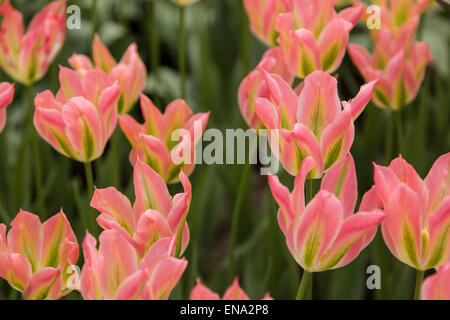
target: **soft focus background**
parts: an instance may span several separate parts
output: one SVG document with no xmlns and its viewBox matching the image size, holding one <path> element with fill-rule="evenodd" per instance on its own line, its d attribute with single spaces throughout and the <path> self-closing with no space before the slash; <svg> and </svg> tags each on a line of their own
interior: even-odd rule
<svg viewBox="0 0 450 320">
<path fill-rule="evenodd" d="M 250 297 L 260 299 L 267 290 L 275 299 L 293 299 L 299 284 L 299 269 L 287 249 L 276 219 L 277 207 L 269 191 L 266 177 L 260 175 L 258 166 L 232 165 L 198 165 L 192 176 L 193 198 L 188 220 L 191 231 L 191 241 L 185 255 L 190 263 L 181 282 L 171 295 L 173 299 L 187 298 L 197 276 L 213 290 L 222 294 L 235 276 L 239 276 L 240 284 Z M 187 102 L 195 112 L 212 111 L 208 128 L 246 128 L 237 104 L 237 91 L 241 80 L 255 66 L 266 49 L 250 32 L 246 15 L 241 0 L 203 0 L 187 8 Z M 180 95 L 177 67 L 178 47 L 178 8 L 168 0 L 155 1 L 160 50 L 160 67 L 157 72 L 151 69 L 151 46 L 149 12 L 149 0 L 98 0 L 94 12 L 91 0 L 67 1 L 80 6 L 82 18 L 81 30 L 68 30 L 65 45 L 46 77 L 35 85 L 36 93 L 50 88 L 54 93 L 59 87 L 57 76 L 58 64 L 68 66 L 67 60 L 74 52 L 89 54 L 93 16 L 102 40 L 118 60 L 131 42 L 136 42 L 149 72 L 146 92 L 161 109 Z M 81 243 L 85 232 L 79 211 L 86 209 L 83 166 L 60 155 L 40 139 L 40 148 L 44 162 L 44 178 L 48 212 L 38 212 L 35 196 L 20 187 L 19 181 L 33 182 L 25 163 L 32 160 L 30 150 L 19 150 L 26 109 L 26 99 L 23 87 L 16 84 L 15 101 L 8 109 L 7 128 L 0 137 L 0 223 L 9 223 L 21 208 L 37 213 L 43 221 L 63 207 Z M 438 156 L 450 150 L 449 124 L 450 120 L 450 16 L 438 6 L 423 16 L 418 34 L 420 39 L 429 43 L 435 59 L 428 70 L 418 98 L 403 111 L 407 149 L 404 157 L 424 177 Z M 411 299 L 415 275 L 414 271 L 391 256 L 379 234 L 375 240 L 353 263 L 342 269 L 314 275 L 314 299 Z M 352 150 L 356 165 L 360 196 L 373 184 L 373 161 L 385 165 L 384 148 L 387 113 L 370 104 L 356 123 L 357 130 Z M 108 148 L 102 158 L 94 163 L 95 185 L 100 188 L 115 186 L 133 200 L 132 168 L 128 160 L 130 146 L 121 131 L 114 133 L 121 142 L 119 151 Z M 354 97 L 363 81 L 347 55 L 338 72 L 340 96 L 344 100 Z M 13 6 L 23 12 L 27 21 L 49 1 L 42 0 L 11 0 Z M 369 291 L 366 286 L 366 268 L 373 263 L 381 267 L 382 290 Z M 240 212 L 236 245 L 237 254 L 235 263 L 230 265 L 228 255 L 233 212 Z M 370 49 L 371 43 L 365 25 L 361 23 L 351 34 L 350 42 L 363 44 Z M 21 297 L 0 278 L 0 299 L 12 299 Z M 281 172 L 283 182 L 292 185 L 293 178 Z M 140 108 L 136 106 L 131 114 L 140 120 Z M 65 299 L 77 299 L 81 296 L 74 291 Z M 0 70 L 0 81 L 10 80 Z M 173 185 L 169 189 L 175 193 L 181 186 Z M 120 154 L 119 161 L 113 156 Z"/>
</svg>

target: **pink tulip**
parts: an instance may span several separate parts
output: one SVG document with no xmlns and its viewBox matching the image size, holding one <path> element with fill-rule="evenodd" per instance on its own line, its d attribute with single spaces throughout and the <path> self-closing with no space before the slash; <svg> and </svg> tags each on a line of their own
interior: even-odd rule
<svg viewBox="0 0 450 320">
<path fill-rule="evenodd" d="M 242 82 L 239 88 L 238 97 L 240 109 L 243 116 L 249 127 L 258 130 L 264 127 L 263 123 L 255 113 L 254 99 L 257 97 L 260 98 L 268 98 L 269 89 L 267 87 L 263 70 L 269 73 L 273 73 L 279 75 L 290 85 L 293 83 L 294 77 L 290 72 L 283 59 L 282 50 L 279 48 L 271 48 L 265 53 L 256 69 L 251 72 Z"/>
<path fill-rule="evenodd" d="M 400 110 L 410 103 L 416 96 L 423 80 L 427 65 L 433 58 L 430 53 L 428 44 L 421 42 L 413 42 L 414 30 L 407 30 L 395 40 L 389 31 L 385 30 L 380 30 L 376 37 L 375 50 L 372 56 L 367 50 L 361 46 L 354 44 L 349 44 L 349 53 L 353 61 L 366 81 L 379 80 L 375 87 L 373 100 L 376 105 L 380 107 L 395 110 Z"/>
<path fill-rule="evenodd" d="M 295 75 L 300 78 L 304 78 L 311 73 L 317 70 L 322 70 L 328 73 L 332 73 L 337 70 L 344 57 L 350 31 L 360 18 L 362 14 L 363 6 L 345 9 L 338 14 L 334 8 L 336 0 L 285 0 L 289 5 L 289 9 L 287 13 L 283 13 L 278 16 L 275 28 L 279 33 L 278 41 L 284 53 L 284 57 L 287 64 Z"/>
<path fill-rule="evenodd" d="M 42 9 L 39 13 L 34 16 L 29 25 L 28 30 L 24 35 L 23 17 L 21 13 L 13 8 L 8 0 L 7 0 L 0 6 L 0 13 L 3 17 L 0 34 L 0 65 L 9 76 L 18 82 L 28 85 L 41 79 L 46 73 L 49 66 L 63 46 L 65 36 L 66 0 L 53 1 Z"/>
<path fill-rule="evenodd" d="M 432 4 L 433 0 L 372 0 L 370 4 L 378 6 L 380 13 L 380 19 L 381 29 L 389 30 L 395 37 L 409 29 L 413 28 L 415 30 L 419 26 L 420 15 L 424 13 Z M 374 13 L 370 11 L 364 10 L 364 20 L 370 19 L 370 14 Z M 379 30 L 375 28 L 371 30 L 372 35 L 375 37 Z M 356 1 L 354 2 L 365 6 L 362 1 Z"/>
<path fill-rule="evenodd" d="M 141 94 L 141 109 L 145 120 L 145 124 L 140 124 L 128 115 L 124 115 L 119 118 L 119 122 L 122 130 L 125 134 L 133 147 L 130 156 L 130 160 L 133 165 L 140 159 L 151 166 L 166 182 L 171 183 L 178 181 L 178 176 L 181 169 L 188 177 L 195 168 L 194 157 L 194 151 L 195 145 L 201 137 L 206 127 L 209 116 L 209 113 L 204 113 L 194 114 L 184 100 L 176 100 L 167 106 L 163 115 L 147 96 Z M 176 139 L 172 140 L 172 135 L 176 129 L 180 131 L 181 136 Z M 180 158 L 181 163 L 173 163 L 175 158 Z"/>
<path fill-rule="evenodd" d="M 450 262 L 448 262 L 441 266 L 436 273 L 426 278 L 422 286 L 421 295 L 421 300 L 450 300 Z"/>
<path fill-rule="evenodd" d="M 449 182 L 450 174 L 450 152 L 439 158 L 432 167 L 425 180 L 421 179 L 412 166 L 400 157 L 392 161 L 388 167 L 375 165 L 374 179 L 376 188 L 381 199 L 386 217 L 382 224 L 382 231 L 385 242 L 393 255 L 402 262 L 418 270 L 426 270 L 438 267 L 450 259 L 450 186 Z"/>
<path fill-rule="evenodd" d="M 187 266 L 187 260 L 172 258 L 173 244 L 170 238 L 163 238 L 154 243 L 147 251 L 144 257 L 140 258 L 133 247 L 118 230 L 108 230 L 101 233 L 99 239 L 100 245 L 98 251 L 96 247 L 97 240 L 87 232 L 83 245 L 85 261 L 81 274 L 81 294 L 85 300 L 163 300 L 168 299 L 169 295 L 180 279 Z"/>
<path fill-rule="evenodd" d="M 220 297 L 218 294 L 212 291 L 201 283 L 200 279 L 197 279 L 197 284 L 192 290 L 190 296 L 190 300 L 250 300 L 248 296 L 239 285 L 239 281 L 236 277 L 231 286 L 227 289 L 222 299 Z M 274 300 L 267 293 L 263 300 Z"/>
<path fill-rule="evenodd" d="M 305 179 L 315 164 L 311 157 L 306 158 L 296 179 L 292 193 L 280 183 L 276 176 L 269 176 L 269 183 L 272 193 L 280 208 L 278 212 L 278 222 L 285 236 L 288 247 L 296 262 L 306 270 L 310 272 L 318 272 L 342 267 L 354 260 L 359 254 L 374 238 L 378 225 L 384 219 L 384 214 L 377 209 L 377 195 L 373 188 L 363 198 L 359 212 L 353 215 L 353 212 L 357 198 L 357 184 L 354 164 L 352 156 L 348 155 L 328 171 L 323 178 L 321 189 L 305 208 L 304 185 Z"/>
<path fill-rule="evenodd" d="M 176 195 L 172 198 L 163 179 L 151 168 L 143 162 L 138 160 L 134 169 L 134 184 L 136 199 L 133 207 L 128 199 L 114 187 L 103 189 L 96 189 L 90 205 L 101 213 L 97 219 L 98 224 L 105 230 L 116 230 L 135 247 L 140 256 L 143 256 L 149 247 L 160 238 L 170 237 L 176 240 L 179 230 L 183 229 L 180 254 L 184 252 L 189 242 L 189 230 L 186 221 L 191 199 L 191 185 L 185 174 L 181 171 L 179 177 L 185 191 Z"/>
<path fill-rule="evenodd" d="M 243 1 L 246 12 L 249 18 L 252 32 L 264 43 L 269 46 L 277 46 L 277 39 L 278 33 L 275 29 L 276 20 L 278 15 L 287 11 L 286 0 L 245 0 Z"/>
<path fill-rule="evenodd" d="M 92 45 L 94 65 L 86 55 L 74 54 L 69 60 L 70 65 L 82 75 L 89 70 L 92 70 L 94 67 L 102 70 L 110 76 L 112 80 L 118 80 L 121 90 L 118 105 L 118 110 L 119 114 L 124 114 L 130 112 L 139 96 L 145 88 L 147 74 L 145 66 L 139 55 L 136 44 L 131 44 L 126 51 L 119 63 L 116 62 L 107 48 L 102 43 L 99 36 L 96 35 Z"/>
<path fill-rule="evenodd" d="M 61 66 L 59 75 L 61 87 L 56 97 L 48 90 L 36 95 L 35 102 L 34 124 L 41 137 L 54 147 L 57 151 L 66 156 L 81 162 L 90 162 L 101 156 L 108 140 L 114 131 L 117 123 L 117 102 L 119 98 L 120 90 L 118 83 L 113 83 L 109 77 L 102 71 L 97 69 L 87 71 L 82 77 L 74 71 Z"/>
<path fill-rule="evenodd" d="M 69 277 L 72 273 L 70 267 L 77 263 L 79 251 L 77 240 L 65 215 L 62 210 L 42 224 L 37 215 L 21 210 L 11 223 L 12 227 L 6 237 L 6 228 L 5 224 L 0 224 L 0 277 L 4 278 L 15 289 L 23 293 L 24 298 L 36 300 L 41 299 L 57 299 L 71 292 Z"/>
<path fill-rule="evenodd" d="M 4 128 L 6 121 L 7 116 L 6 109 L 11 102 L 13 101 L 14 95 L 14 85 L 6 82 L 2 82 L 1 84 L 0 82 L 0 134 Z"/>
<path fill-rule="evenodd" d="M 370 100 L 375 83 L 374 81 L 362 86 L 360 91 L 354 99 L 348 102 L 342 102 L 343 110 L 339 99 L 336 79 L 323 71 L 316 71 L 305 78 L 299 97 L 279 75 L 265 73 L 265 79 L 268 89 L 270 98 L 255 98 L 255 105 L 256 113 L 269 131 L 269 140 L 272 150 L 279 158 L 285 169 L 292 175 L 298 174 L 302 161 L 308 156 L 312 156 L 316 164 L 310 174 L 309 178 L 318 178 L 334 164 L 347 155 L 353 142 L 354 134 L 354 122 Z"/>
</svg>

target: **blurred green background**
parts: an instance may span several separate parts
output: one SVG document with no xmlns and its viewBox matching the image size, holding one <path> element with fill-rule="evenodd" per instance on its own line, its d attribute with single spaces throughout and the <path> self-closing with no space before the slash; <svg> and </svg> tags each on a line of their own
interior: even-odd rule
<svg viewBox="0 0 450 320">
<path fill-rule="evenodd" d="M 239 276 L 241 286 L 252 298 L 259 299 L 268 291 L 275 299 L 294 299 L 298 287 L 300 270 L 288 251 L 276 219 L 277 207 L 268 188 L 267 177 L 259 175 L 259 167 L 246 165 L 198 165 L 190 179 L 193 186 L 193 198 L 188 218 L 192 239 L 185 255 L 190 263 L 180 283 L 171 295 L 173 299 L 188 298 L 197 277 L 213 290 L 222 294 L 235 276 Z M 186 9 L 187 51 L 187 102 L 194 112 L 212 111 L 208 128 L 246 128 L 237 104 L 237 91 L 241 80 L 255 67 L 266 48 L 251 34 L 241 0 L 202 0 Z M 81 30 L 68 30 L 65 45 L 46 77 L 35 85 L 36 93 L 50 88 L 54 93 L 59 87 L 57 79 L 58 64 L 68 66 L 67 60 L 74 52 L 90 54 L 91 17 L 95 14 L 98 33 L 116 58 L 120 58 L 130 43 L 136 42 L 149 72 L 145 93 L 162 109 L 171 101 L 179 97 L 178 50 L 178 8 L 170 1 L 122 0 L 98 0 L 94 13 L 91 0 L 67 1 L 80 6 L 82 19 Z M 21 208 L 37 213 L 43 221 L 63 208 L 69 218 L 81 244 L 85 231 L 80 212 L 87 207 L 83 166 L 56 153 L 50 146 L 40 139 L 40 148 L 44 163 L 44 178 L 48 212 L 38 212 L 35 196 L 21 187 L 22 183 L 32 185 L 32 177 L 25 164 L 32 160 L 30 150 L 19 150 L 26 110 L 26 99 L 23 87 L 16 83 L 15 101 L 8 109 L 7 127 L 0 137 L 0 223 L 9 223 Z M 429 43 L 435 60 L 430 66 L 417 99 L 403 111 L 407 150 L 403 156 L 424 177 L 438 156 L 450 150 L 449 117 L 450 85 L 450 17 L 438 6 L 423 17 L 417 37 Z M 408 299 L 412 297 L 415 271 L 399 262 L 391 255 L 379 234 L 375 241 L 351 264 L 338 270 L 315 274 L 313 299 Z M 384 154 L 387 113 L 370 104 L 356 123 L 356 135 L 352 150 L 356 165 L 360 197 L 373 183 L 373 162 L 387 164 Z M 133 200 L 132 168 L 128 160 L 129 144 L 118 127 L 114 139 L 119 140 L 117 151 L 108 146 L 103 156 L 94 163 L 95 185 L 100 188 L 115 186 Z M 363 80 L 347 56 L 338 71 L 341 101 L 355 96 Z M 160 47 L 160 66 L 157 73 L 151 67 L 150 8 L 153 4 L 156 11 L 157 34 Z M 27 21 L 49 1 L 41 0 L 11 0 L 12 4 L 23 13 Z M 366 268 L 373 263 L 381 267 L 382 289 L 370 291 L 366 286 Z M 240 213 L 236 238 L 236 262 L 231 264 L 228 257 L 233 212 Z M 371 43 L 365 25 L 361 24 L 351 33 L 350 42 L 363 44 L 370 49 Z M 8 284 L 0 278 L 0 299 L 20 298 L 20 294 L 9 288 Z M 282 182 L 292 186 L 293 178 L 282 172 Z M 140 110 L 137 105 L 131 114 L 140 120 Z M 68 295 L 65 299 L 77 299 L 81 296 L 75 292 Z M 170 190 L 174 193 L 181 189 L 179 185 L 171 185 Z M 11 80 L 0 71 L 0 81 Z"/>
</svg>

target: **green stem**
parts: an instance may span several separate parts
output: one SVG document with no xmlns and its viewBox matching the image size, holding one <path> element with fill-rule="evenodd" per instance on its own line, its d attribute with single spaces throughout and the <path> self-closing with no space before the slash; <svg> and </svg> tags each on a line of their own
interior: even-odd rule
<svg viewBox="0 0 450 320">
<path fill-rule="evenodd" d="M 420 300 L 421 287 L 423 282 L 424 278 L 425 271 L 417 270 L 416 276 L 415 289 L 414 296 L 414 300 Z"/>
<path fill-rule="evenodd" d="M 230 239 L 230 247 L 229 251 L 230 257 L 229 259 L 230 263 L 230 273 L 231 277 L 234 277 L 235 271 L 235 262 L 236 256 L 235 249 L 237 237 L 237 233 L 238 229 L 241 212 L 242 205 L 243 201 L 249 174 L 251 166 L 250 163 L 246 163 L 242 173 L 238 191 L 232 217 L 232 221 Z"/>
<path fill-rule="evenodd" d="M 385 164 L 389 164 L 392 159 L 393 151 L 394 130 L 394 117 L 391 111 L 388 111 L 387 116 L 387 127 L 385 137 Z"/>
<path fill-rule="evenodd" d="M 88 198 L 86 203 L 88 204 L 90 203 L 93 196 L 94 189 L 93 176 L 92 167 L 92 163 L 90 162 L 86 162 L 88 163 L 84 163 L 85 171 L 86 182 Z M 90 225 L 90 231 L 95 237 L 98 233 L 98 230 L 96 220 L 96 216 L 91 208 L 88 208 L 85 213 L 85 219 L 87 216 L 86 223 Z"/>
<path fill-rule="evenodd" d="M 179 61 L 180 83 L 180 94 L 182 99 L 185 99 L 186 83 L 186 51 L 185 19 L 185 9 L 182 5 L 179 8 Z"/>
<path fill-rule="evenodd" d="M 404 155 L 405 150 L 404 147 L 404 136 L 403 125 L 402 116 L 400 111 L 396 112 L 395 111 L 396 123 L 397 132 L 398 144 L 398 153 Z"/>
<path fill-rule="evenodd" d="M 151 72 L 154 73 L 156 79 L 160 78 L 159 77 L 159 39 L 157 31 L 156 15 L 156 11 L 155 7 L 157 2 L 152 1 L 148 1 L 149 17 L 149 25 L 150 23 L 149 29 L 150 33 L 149 35 L 151 55 L 150 60 Z"/>
<path fill-rule="evenodd" d="M 94 39 L 94 37 L 97 31 L 97 0 L 90 0 L 92 1 L 91 6 L 91 17 L 90 15 L 91 21 L 91 44 Z"/>
<path fill-rule="evenodd" d="M 311 288 L 310 283 L 312 283 L 312 278 L 313 274 L 305 270 L 304 270 L 301 282 L 300 283 L 296 298 L 296 300 L 304 300 L 306 299 L 307 291 L 308 288 Z"/>
<path fill-rule="evenodd" d="M 90 201 L 93 195 L 94 186 L 93 182 L 92 163 L 90 162 L 86 162 L 85 164 L 84 162 L 85 172 L 86 182 L 87 186 L 87 190 L 89 198 L 88 200 Z"/>
<path fill-rule="evenodd" d="M 47 213 L 45 205 L 45 196 L 44 191 L 42 185 L 42 172 L 41 159 L 39 151 L 39 144 L 33 124 L 34 104 L 34 98 L 33 89 L 32 85 L 26 86 L 26 91 L 28 103 L 27 128 L 27 133 L 31 140 L 33 153 L 34 175 L 35 190 L 36 192 L 38 202 L 38 206 L 41 215 L 45 215 Z"/>
</svg>

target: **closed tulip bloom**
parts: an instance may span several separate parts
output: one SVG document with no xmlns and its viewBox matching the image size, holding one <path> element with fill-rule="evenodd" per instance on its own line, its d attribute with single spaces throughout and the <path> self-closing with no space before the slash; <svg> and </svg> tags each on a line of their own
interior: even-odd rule
<svg viewBox="0 0 450 320">
<path fill-rule="evenodd" d="M 54 1 L 49 4 L 33 17 L 25 34 L 24 32 L 23 17 L 21 13 L 13 8 L 8 0 L 7 0 L 0 6 L 0 14 L 3 18 L 1 27 L 0 38 L 0 65 L 7 74 L 16 81 L 27 85 L 31 84 L 41 79 L 46 73 L 50 65 L 62 47 L 65 39 L 66 5 L 66 0 Z"/>
<path fill-rule="evenodd" d="M 269 49 L 263 56 L 257 67 L 246 77 L 244 79 L 240 85 L 238 93 L 238 100 L 241 113 L 249 127 L 258 130 L 264 127 L 264 125 L 260 118 L 256 115 L 254 103 L 255 98 L 268 98 L 269 90 L 266 83 L 263 70 L 267 72 L 279 75 L 290 85 L 293 83 L 294 77 L 290 72 L 283 59 L 282 51 L 279 47 Z"/>
<path fill-rule="evenodd" d="M 339 14 L 334 10 L 335 0 L 318 0 L 314 1 L 306 0 L 287 0 L 290 9 L 287 13 L 283 13 L 278 16 L 275 28 L 279 33 L 278 42 L 283 50 L 285 61 L 295 75 L 300 78 L 304 78 L 311 73 L 317 70 L 322 70 L 328 73 L 332 73 L 337 70 L 345 54 L 350 31 L 360 18 L 362 14 L 363 6 L 351 7 L 342 11 Z"/>
<path fill-rule="evenodd" d="M 4 128 L 6 121 L 7 116 L 6 109 L 11 103 L 14 97 L 14 85 L 6 82 L 2 82 L 1 84 L 0 82 L 0 134 Z"/>
<path fill-rule="evenodd" d="M 195 286 L 192 290 L 190 296 L 190 300 L 251 300 L 248 296 L 240 286 L 239 281 L 236 277 L 232 284 L 226 291 L 221 299 L 219 295 L 208 288 L 201 283 L 200 279 L 197 279 L 197 282 Z M 267 293 L 263 300 L 274 300 Z"/>
<path fill-rule="evenodd" d="M 301 170 L 295 179 L 294 188 L 292 192 L 282 185 L 276 176 L 269 176 L 269 183 L 272 193 L 280 208 L 278 212 L 278 222 L 285 236 L 288 247 L 296 262 L 308 272 L 316 272 L 343 267 L 355 259 L 359 254 L 373 239 L 376 233 L 377 227 L 384 217 L 383 213 L 377 209 L 377 194 L 373 189 L 364 195 L 359 212 L 353 215 L 353 212 L 357 198 L 357 182 L 353 158 L 349 155 L 328 171 L 324 176 L 320 190 L 305 208 L 304 185 L 306 176 L 314 166 L 313 158 L 309 157 L 303 162 Z"/>
<path fill-rule="evenodd" d="M 39 134 L 60 153 L 68 157 L 81 162 L 89 162 L 101 157 L 108 140 L 114 131 L 117 124 L 117 102 L 119 98 L 120 88 L 117 82 L 113 82 L 103 71 L 96 69 L 88 71 L 82 76 L 72 70 L 61 67 L 59 76 L 61 87 L 56 97 L 48 90 L 36 95 L 35 102 L 34 124 Z"/>
<path fill-rule="evenodd" d="M 69 293 L 72 289 L 69 278 L 73 273 L 72 267 L 78 261 L 79 249 L 76 237 L 65 215 L 62 210 L 42 224 L 37 215 L 21 210 L 11 224 L 11 228 L 6 236 L 6 228 L 5 224 L 0 224 L 0 276 L 7 281 L 15 289 L 22 292 L 25 299 L 39 300 L 44 299 L 57 299 Z"/>
<path fill-rule="evenodd" d="M 194 114 L 185 101 L 179 99 L 174 101 L 167 106 L 164 113 L 161 113 L 148 97 L 141 95 L 141 109 L 145 120 L 145 124 L 140 124 L 129 115 L 124 115 L 119 118 L 119 122 L 122 130 L 125 134 L 133 147 L 130 156 L 130 161 L 134 165 L 138 158 L 152 167 L 166 182 L 170 183 L 179 182 L 178 177 L 181 169 L 188 176 L 191 174 L 195 166 L 194 157 L 195 145 L 201 138 L 207 124 L 209 113 L 202 113 Z"/>
<path fill-rule="evenodd" d="M 426 278 L 422 286 L 421 293 L 421 300 L 450 300 L 450 262 L 448 262 L 441 266 L 436 273 Z"/>
<path fill-rule="evenodd" d="M 149 248 L 144 257 L 140 258 L 133 247 L 122 235 L 118 230 L 108 230 L 101 233 L 99 240 L 99 249 L 96 248 L 97 240 L 87 232 L 83 245 L 83 249 L 85 261 L 81 274 L 81 293 L 84 299 L 89 300 L 163 300 L 168 299 L 169 295 L 180 279 L 187 266 L 187 260 L 172 258 L 173 244 L 170 238 L 160 239 Z"/>
<path fill-rule="evenodd" d="M 428 63 L 434 60 L 429 51 L 429 46 L 424 42 L 413 42 L 414 33 L 413 30 L 406 31 L 395 40 L 389 31 L 385 30 L 381 30 L 377 33 L 374 53 L 370 54 L 366 49 L 361 46 L 354 44 L 349 44 L 349 54 L 355 64 L 367 82 L 375 79 L 379 79 L 374 90 L 373 102 L 381 108 L 385 108 L 397 111 L 402 109 L 414 100 L 422 83 Z"/>
<path fill-rule="evenodd" d="M 139 55 L 136 44 L 131 44 L 126 51 L 121 60 L 117 63 L 105 45 L 101 41 L 99 36 L 95 35 L 92 47 L 94 64 L 90 60 L 86 55 L 74 54 L 69 60 L 70 65 L 82 75 L 89 70 L 96 68 L 102 70 L 110 76 L 113 81 L 118 80 L 121 89 L 118 104 L 118 110 L 119 114 L 124 114 L 130 112 L 139 96 L 144 89 L 147 77 L 147 72 L 144 64 Z"/>
<path fill-rule="evenodd" d="M 418 270 L 426 270 L 437 267 L 450 260 L 450 152 L 438 158 L 426 177 L 423 181 L 413 167 L 400 157 L 392 161 L 388 167 L 375 165 L 374 179 L 376 188 L 381 199 L 386 217 L 382 224 L 382 233 L 386 244 L 393 255 L 402 262 Z"/>
<path fill-rule="evenodd" d="M 135 247 L 139 255 L 143 256 L 149 247 L 160 238 L 169 237 L 176 239 L 180 230 L 182 230 L 180 254 L 184 253 L 189 241 L 189 230 L 186 221 L 191 199 L 191 183 L 181 170 L 179 177 L 185 192 L 177 194 L 173 197 L 170 195 L 164 180 L 151 168 L 143 162 L 138 160 L 134 169 L 134 186 L 136 199 L 133 206 L 127 197 L 113 187 L 102 189 L 96 189 L 90 205 L 101 213 L 97 219 L 98 224 L 105 230 L 116 230 Z"/>
<path fill-rule="evenodd" d="M 244 0 L 243 3 L 250 22 L 252 32 L 264 43 L 269 46 L 278 46 L 277 41 L 278 33 L 275 29 L 276 20 L 278 15 L 287 11 L 288 8 L 286 4 L 286 0 Z"/>
<path fill-rule="evenodd" d="M 301 164 L 306 157 L 310 156 L 314 159 L 315 165 L 308 178 L 318 178 L 334 164 L 347 155 L 353 142 L 354 136 L 354 122 L 370 100 L 375 83 L 374 81 L 362 86 L 359 93 L 352 101 L 342 103 L 339 99 L 336 79 L 323 71 L 315 71 L 306 78 L 299 96 L 290 87 L 279 75 L 264 73 L 270 98 L 255 98 L 255 107 L 256 113 L 269 131 L 269 140 L 272 150 L 279 159 L 286 171 L 295 176 L 299 171 Z"/>
</svg>

